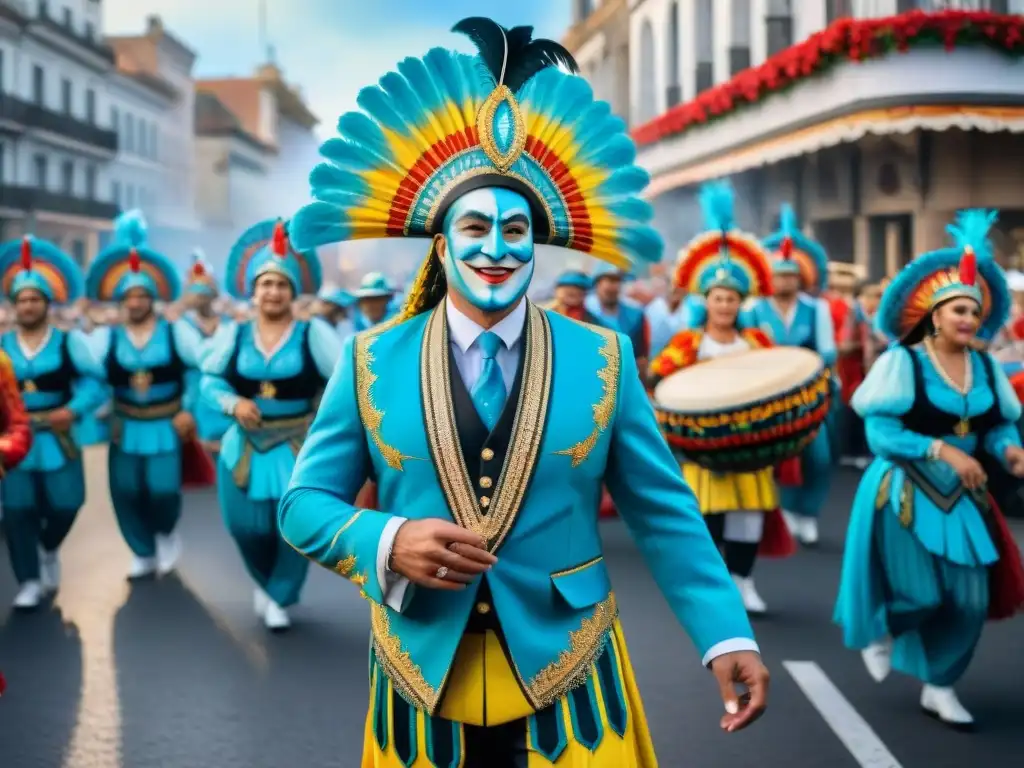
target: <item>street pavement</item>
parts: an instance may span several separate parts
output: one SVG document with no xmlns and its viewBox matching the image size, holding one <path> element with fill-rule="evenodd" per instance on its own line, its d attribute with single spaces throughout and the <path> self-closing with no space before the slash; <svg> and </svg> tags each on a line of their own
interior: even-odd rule
<svg viewBox="0 0 1024 768">
<path fill-rule="evenodd" d="M 0 705 L 0 767 L 18 768 L 358 768 L 366 705 L 367 608 L 353 587 L 325 570 L 311 570 L 302 606 L 294 611 L 295 627 L 288 635 L 269 636 L 251 613 L 251 588 L 210 492 L 189 494 L 182 529 L 187 548 L 178 577 L 130 586 L 123 580 L 130 557 L 118 534 L 107 498 L 104 455 L 98 449 L 87 454 L 89 500 L 64 549 L 64 587 L 51 608 L 32 615 L 6 615 L 15 590 L 3 552 L 0 556 L 0 665 L 9 683 Z M 847 509 L 858 476 L 850 470 L 838 472 L 820 546 L 786 561 L 761 561 L 755 576 L 772 613 L 755 624 L 765 659 L 773 675 L 769 713 L 748 731 L 727 736 L 716 726 L 722 709 L 714 682 L 670 613 L 620 521 L 604 523 L 606 552 L 661 765 L 665 768 L 784 766 L 788 768 L 908 768 L 1020 763 L 1024 742 L 1024 702 L 1020 695 L 1024 669 L 1024 618 L 989 626 L 959 693 L 980 723 L 976 734 L 953 733 L 918 712 L 919 686 L 895 674 L 881 686 L 870 681 L 856 653 L 844 650 L 831 618 Z"/>
</svg>

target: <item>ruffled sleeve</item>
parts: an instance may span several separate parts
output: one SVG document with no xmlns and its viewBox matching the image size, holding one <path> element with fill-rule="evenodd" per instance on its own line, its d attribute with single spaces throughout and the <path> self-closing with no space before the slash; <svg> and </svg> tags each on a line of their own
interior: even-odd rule
<svg viewBox="0 0 1024 768">
<path fill-rule="evenodd" d="M 989 357 L 988 363 L 993 376 L 993 393 L 1003 420 L 1000 425 L 992 429 L 984 437 L 984 447 L 986 451 L 1005 466 L 1005 455 L 1008 448 L 1021 446 L 1021 437 L 1018 425 L 1022 412 L 1020 401 L 1001 364 L 989 352 L 980 352 Z"/>
<path fill-rule="evenodd" d="M 865 420 L 865 430 L 869 449 L 877 456 L 887 459 L 904 459 L 913 460 L 925 458 L 934 438 L 910 431 L 904 428 L 900 417 L 907 413 L 914 404 L 915 392 L 915 375 L 911 350 L 901 347 L 894 347 L 885 352 L 872 367 L 867 377 L 853 395 L 851 406 Z"/>
</svg>

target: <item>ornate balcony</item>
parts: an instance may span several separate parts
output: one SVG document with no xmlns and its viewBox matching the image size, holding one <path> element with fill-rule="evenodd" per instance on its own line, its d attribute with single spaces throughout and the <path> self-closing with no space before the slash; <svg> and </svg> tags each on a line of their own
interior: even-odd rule
<svg viewBox="0 0 1024 768">
<path fill-rule="evenodd" d="M 0 185 L 0 207 L 13 209 L 26 212 L 50 212 L 95 219 L 111 220 L 120 213 L 120 208 L 115 204 L 101 201 L 84 199 L 65 194 L 33 187 L 6 185 Z"/>
<path fill-rule="evenodd" d="M 12 124 L 22 131 L 43 131 L 101 149 L 111 154 L 116 154 L 118 147 L 118 138 L 117 133 L 77 119 L 69 115 L 57 112 L 8 94 L 0 94 L 0 120 Z"/>
</svg>

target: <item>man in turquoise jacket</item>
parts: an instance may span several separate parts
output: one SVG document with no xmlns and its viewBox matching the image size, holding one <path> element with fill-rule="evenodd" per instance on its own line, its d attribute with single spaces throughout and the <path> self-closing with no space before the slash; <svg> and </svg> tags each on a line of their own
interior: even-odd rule
<svg viewBox="0 0 1024 768">
<path fill-rule="evenodd" d="M 626 335 L 543 310 L 526 299 L 537 243 L 568 246 L 628 268 L 628 257 L 657 260 L 662 247 L 640 193 L 646 184 L 621 121 L 593 97 L 587 82 L 551 66 L 576 64 L 558 43 L 531 40 L 530 28 L 506 29 L 479 17 L 456 25 L 478 45 L 480 57 L 434 49 L 421 60 L 409 59 L 358 98 L 364 113 L 344 115 L 311 179 L 315 199 L 291 221 L 295 245 L 304 249 L 355 237 L 419 236 L 432 243 L 401 315 L 347 341 L 278 512 L 282 536 L 301 553 L 356 583 L 370 604 L 373 638 L 363 766 L 407 767 L 424 755 L 431 765 L 498 768 L 534 765 L 647 768 L 657 765 L 603 556 L 596 512 L 606 482 L 669 603 L 719 682 L 725 706 L 721 727 L 734 732 L 764 711 L 768 678 L 742 604 L 655 421 Z M 378 482 L 378 510 L 354 507 L 355 497 L 368 478 Z M 738 696 L 734 683 L 748 685 L 750 696 Z"/>
</svg>

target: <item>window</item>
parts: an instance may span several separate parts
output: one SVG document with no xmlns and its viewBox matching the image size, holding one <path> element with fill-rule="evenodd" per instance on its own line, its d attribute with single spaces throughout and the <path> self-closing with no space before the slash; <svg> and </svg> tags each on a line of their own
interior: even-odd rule
<svg viewBox="0 0 1024 768">
<path fill-rule="evenodd" d="M 62 111 L 66 114 L 70 115 L 72 112 L 72 84 L 70 79 L 64 78 L 61 83 L 61 101 Z"/>
<path fill-rule="evenodd" d="M 148 157 L 148 134 L 147 125 L 144 120 L 140 119 L 138 123 L 138 146 L 139 154 L 145 157 Z"/>
<path fill-rule="evenodd" d="M 67 195 L 72 195 L 74 191 L 74 163 L 70 160 L 63 160 L 61 167 L 61 191 Z"/>
<path fill-rule="evenodd" d="M 110 110 L 110 125 L 112 130 L 120 134 L 120 114 L 117 107 L 112 106 Z"/>
<path fill-rule="evenodd" d="M 116 181 L 111 181 L 111 201 L 120 206 L 122 194 L 120 182 Z"/>
<path fill-rule="evenodd" d="M 73 27 L 73 17 L 71 8 L 67 7 L 63 7 L 63 22 L 65 26 L 69 28 Z"/>
<path fill-rule="evenodd" d="M 826 0 L 826 22 L 829 24 L 841 18 L 852 16 L 851 0 Z"/>
<path fill-rule="evenodd" d="M 96 93 L 92 88 L 86 90 L 85 99 L 85 112 L 86 120 L 91 124 L 96 124 Z"/>
<path fill-rule="evenodd" d="M 72 256 L 79 265 L 84 266 L 85 262 L 85 242 L 79 239 L 72 241 Z"/>
<path fill-rule="evenodd" d="M 158 160 L 158 130 L 156 122 L 155 123 L 150 124 L 150 137 L 149 146 L 151 159 Z"/>
<path fill-rule="evenodd" d="M 5 83 L 5 78 L 4 74 L 5 66 L 4 51 L 0 48 L 0 93 L 6 92 Z"/>
<path fill-rule="evenodd" d="M 768 0 L 766 19 L 767 52 L 770 57 L 793 45 L 793 27 L 792 6 L 790 0 Z"/>
<path fill-rule="evenodd" d="M 124 130 L 123 134 L 125 151 L 130 153 L 135 151 L 134 147 L 135 137 L 135 123 L 133 115 L 127 113 L 124 117 Z"/>
<path fill-rule="evenodd" d="M 33 100 L 38 105 L 45 105 L 45 73 L 43 67 L 39 65 L 33 65 Z"/>
<path fill-rule="evenodd" d="M 46 189 L 48 184 L 48 161 L 45 155 L 36 153 L 33 158 L 35 186 L 41 189 Z"/>
<path fill-rule="evenodd" d="M 95 28 L 92 22 L 86 22 L 85 27 L 85 37 L 90 41 L 95 41 Z"/>
<path fill-rule="evenodd" d="M 125 207 L 130 209 L 135 207 L 135 189 L 133 185 L 127 184 L 125 191 Z"/>
<path fill-rule="evenodd" d="M 5 182 L 5 146 L 3 142 L 0 142 L 0 186 Z"/>
<path fill-rule="evenodd" d="M 85 197 L 90 200 L 95 200 L 97 196 L 97 170 L 96 166 L 91 164 L 86 166 L 85 175 Z"/>
</svg>

